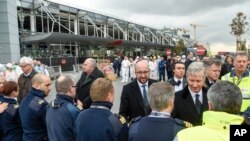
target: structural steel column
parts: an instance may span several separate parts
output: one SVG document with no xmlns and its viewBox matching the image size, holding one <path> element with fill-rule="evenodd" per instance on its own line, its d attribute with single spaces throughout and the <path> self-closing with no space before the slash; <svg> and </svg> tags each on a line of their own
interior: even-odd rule
<svg viewBox="0 0 250 141">
<path fill-rule="evenodd" d="M 0 45 L 0 63 L 17 62 L 19 61 L 20 57 L 19 35 L 18 32 L 17 12 L 17 9 L 16 0 L 0 0 Z"/>
<path fill-rule="evenodd" d="M 30 12 L 30 20 L 31 30 L 31 34 L 33 35 L 36 33 L 35 20 L 36 22 L 34 12 L 32 9 Z"/>
</svg>

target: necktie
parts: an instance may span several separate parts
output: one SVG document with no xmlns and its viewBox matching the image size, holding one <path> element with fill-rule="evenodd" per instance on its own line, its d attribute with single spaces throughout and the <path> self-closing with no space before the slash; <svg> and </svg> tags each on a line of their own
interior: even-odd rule
<svg viewBox="0 0 250 141">
<path fill-rule="evenodd" d="M 199 99 L 199 96 L 201 95 L 197 94 L 194 96 L 196 97 L 195 102 L 196 108 L 199 114 L 201 111 L 201 103 Z"/>
<path fill-rule="evenodd" d="M 147 96 L 146 85 L 142 85 L 143 89 L 143 98 L 145 106 L 148 106 L 148 100 Z"/>
</svg>

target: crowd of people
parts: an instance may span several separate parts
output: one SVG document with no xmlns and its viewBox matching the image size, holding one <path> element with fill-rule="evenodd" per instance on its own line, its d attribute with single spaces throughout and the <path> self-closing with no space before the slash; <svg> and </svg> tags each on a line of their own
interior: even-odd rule
<svg viewBox="0 0 250 141">
<path fill-rule="evenodd" d="M 187 57 L 167 57 L 166 60 L 162 57 L 137 57 L 134 59 L 126 57 L 122 60 L 116 57 L 113 62 L 114 71 L 118 74 L 122 74 L 122 83 L 128 83 L 124 85 L 121 93 L 119 114 L 115 114 L 110 111 L 113 105 L 115 94 L 115 89 L 111 80 L 107 79 L 101 70 L 99 70 L 95 59 L 91 58 L 87 58 L 82 65 L 82 74 L 76 84 L 69 76 L 62 75 L 55 80 L 56 98 L 49 104 L 44 98 L 50 94 L 52 82 L 41 63 L 33 60 L 29 57 L 22 57 L 14 69 L 13 64 L 6 64 L 6 71 L 0 75 L 0 123 L 1 139 L 5 141 L 18 141 L 20 140 L 31 141 L 37 140 L 66 141 L 76 140 L 81 141 L 150 141 L 154 140 L 161 141 L 193 141 L 202 139 L 204 140 L 229 141 L 229 128 L 231 124 L 237 125 L 246 124 L 250 124 L 250 73 L 248 69 L 248 56 L 244 53 L 236 53 L 234 57 L 228 56 L 225 64 L 218 58 L 205 58 L 202 60 L 195 60 L 192 52 L 190 52 Z M 19 76 L 15 71 L 16 77 L 5 77 L 10 75 L 13 70 L 19 70 L 16 68 L 20 68 Z"/>
</svg>

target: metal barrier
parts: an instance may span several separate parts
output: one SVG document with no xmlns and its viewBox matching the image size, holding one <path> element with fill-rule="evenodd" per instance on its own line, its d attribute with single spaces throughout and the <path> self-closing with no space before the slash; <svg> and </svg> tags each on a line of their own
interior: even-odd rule
<svg viewBox="0 0 250 141">
<path fill-rule="evenodd" d="M 61 74 L 62 76 L 62 71 L 61 66 L 50 66 L 48 67 L 47 68 L 47 69 L 49 73 L 50 78 L 53 79 L 58 78 Z"/>
</svg>

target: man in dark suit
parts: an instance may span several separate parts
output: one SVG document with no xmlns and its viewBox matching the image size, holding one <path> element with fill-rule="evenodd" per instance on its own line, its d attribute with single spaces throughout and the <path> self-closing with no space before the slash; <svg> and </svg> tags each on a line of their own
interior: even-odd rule
<svg viewBox="0 0 250 141">
<path fill-rule="evenodd" d="M 182 62 L 174 62 L 172 68 L 173 66 L 173 69 L 174 77 L 168 80 L 170 84 L 174 87 L 176 93 L 177 92 L 181 90 L 183 90 L 183 88 L 187 85 L 187 81 L 184 77 L 185 73 L 185 64 Z"/>
<path fill-rule="evenodd" d="M 119 113 L 123 116 L 129 121 L 134 118 L 138 116 L 145 116 L 150 114 L 151 113 L 151 109 L 148 103 L 147 94 L 149 86 L 154 82 L 156 82 L 155 80 L 149 79 L 150 72 L 148 64 L 146 61 L 143 60 L 136 63 L 135 69 L 136 79 L 123 87 L 122 93 L 121 96 L 120 108 Z"/>
<path fill-rule="evenodd" d="M 220 60 L 215 58 L 211 58 L 206 61 L 204 63 L 206 71 L 205 87 L 206 85 L 208 89 L 218 80 L 219 80 L 220 75 L 221 71 L 222 64 Z"/>
<path fill-rule="evenodd" d="M 83 68 L 83 72 L 80 79 L 79 80 L 76 85 L 77 85 L 76 94 L 76 98 L 78 99 L 78 103 L 79 101 L 84 105 L 82 105 L 84 109 L 85 109 L 89 108 L 92 102 L 91 97 L 90 99 L 90 94 L 89 92 L 91 84 L 98 78 L 100 78 L 104 77 L 104 75 L 97 67 L 96 62 L 97 61 L 92 58 L 89 58 L 85 60 L 82 67 Z"/>
<path fill-rule="evenodd" d="M 194 57 L 193 52 L 189 51 L 191 52 L 188 52 L 188 54 L 187 58 L 185 62 L 185 69 L 187 70 L 189 65 L 193 62 L 193 55 Z"/>
<path fill-rule="evenodd" d="M 186 72 L 188 85 L 182 90 L 176 93 L 175 96 L 174 109 L 172 113 L 172 117 L 181 119 L 182 120 L 187 121 L 194 125 L 201 125 L 202 123 L 202 117 L 203 111 L 204 111 L 208 110 L 207 89 L 203 86 L 205 78 L 205 70 L 204 66 L 202 62 L 192 62 Z"/>
</svg>

